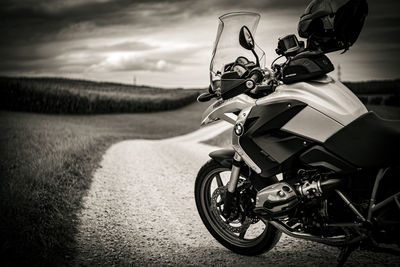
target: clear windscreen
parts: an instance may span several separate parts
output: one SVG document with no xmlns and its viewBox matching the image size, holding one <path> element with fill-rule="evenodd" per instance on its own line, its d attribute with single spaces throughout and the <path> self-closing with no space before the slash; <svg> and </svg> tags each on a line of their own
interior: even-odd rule
<svg viewBox="0 0 400 267">
<path fill-rule="evenodd" d="M 242 56 L 251 61 L 256 62 L 256 59 L 252 52 L 242 47 L 239 42 L 239 35 L 240 29 L 246 25 L 254 37 L 260 19 L 260 15 L 256 13 L 244 12 L 236 12 L 234 13 L 229 13 L 224 15 L 219 18 L 220 21 L 214 46 L 212 58 L 210 66 L 210 81 L 214 91 L 218 89 L 220 84 L 220 77 L 224 70 L 224 66 L 235 61 L 238 57 Z M 265 68 L 265 53 L 256 44 L 255 51 L 259 58 L 261 68 Z"/>
</svg>

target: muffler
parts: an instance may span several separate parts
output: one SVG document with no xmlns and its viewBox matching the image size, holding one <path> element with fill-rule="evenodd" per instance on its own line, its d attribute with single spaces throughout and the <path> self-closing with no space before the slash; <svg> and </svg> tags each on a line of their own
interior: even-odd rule
<svg viewBox="0 0 400 267">
<path fill-rule="evenodd" d="M 330 237 L 325 237 L 315 236 L 307 233 L 303 233 L 295 231 L 283 223 L 277 220 L 269 221 L 263 218 L 261 220 L 265 223 L 271 224 L 271 225 L 275 227 L 282 232 L 292 237 L 302 239 L 316 242 L 321 243 L 332 246 L 340 247 L 358 242 L 364 239 L 360 236 L 352 239 L 347 239 L 345 235 L 334 236 Z"/>
</svg>

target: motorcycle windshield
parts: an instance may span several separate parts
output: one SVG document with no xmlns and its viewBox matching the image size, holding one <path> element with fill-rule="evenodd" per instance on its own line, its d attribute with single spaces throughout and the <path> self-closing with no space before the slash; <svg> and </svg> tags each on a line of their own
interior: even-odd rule
<svg viewBox="0 0 400 267">
<path fill-rule="evenodd" d="M 210 66 L 210 79 L 211 85 L 214 91 L 218 90 L 220 85 L 220 79 L 225 65 L 234 62 L 238 57 L 242 56 L 251 61 L 256 62 L 256 59 L 252 52 L 242 47 L 239 42 L 239 35 L 240 29 L 246 25 L 254 37 L 260 19 L 260 15 L 256 13 L 246 12 L 236 12 L 234 13 L 229 13 L 219 17 L 219 25 L 216 38 L 214 45 L 211 63 Z M 265 68 L 265 53 L 256 44 L 255 51 L 259 58 L 261 68 Z"/>
</svg>

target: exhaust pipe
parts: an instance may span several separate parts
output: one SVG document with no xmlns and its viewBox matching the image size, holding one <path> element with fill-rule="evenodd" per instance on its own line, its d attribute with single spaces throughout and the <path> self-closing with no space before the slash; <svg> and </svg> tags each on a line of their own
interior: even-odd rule
<svg viewBox="0 0 400 267">
<path fill-rule="evenodd" d="M 294 231 L 283 223 L 279 221 L 273 220 L 275 221 L 269 221 L 265 219 L 262 219 L 263 222 L 267 224 L 267 223 L 270 224 L 289 236 L 296 238 L 312 241 L 325 244 L 327 245 L 340 247 L 346 245 L 355 243 L 361 241 L 362 239 L 361 237 L 357 237 L 353 239 L 349 240 L 347 240 L 345 235 L 336 236 L 330 237 L 325 237 L 315 236 L 310 234 L 297 232 Z"/>
<path fill-rule="evenodd" d="M 306 198 L 311 198 L 315 196 L 320 196 L 324 193 L 332 191 L 336 189 L 340 184 L 344 182 L 344 179 L 330 179 L 326 180 L 322 180 L 324 181 L 319 180 L 317 181 L 307 182 L 297 187 L 298 192 L 303 196 L 308 197 Z"/>
<path fill-rule="evenodd" d="M 330 179 L 320 182 L 320 187 L 323 192 L 327 192 L 332 191 L 338 187 L 339 185 L 345 181 L 345 179 Z"/>
</svg>

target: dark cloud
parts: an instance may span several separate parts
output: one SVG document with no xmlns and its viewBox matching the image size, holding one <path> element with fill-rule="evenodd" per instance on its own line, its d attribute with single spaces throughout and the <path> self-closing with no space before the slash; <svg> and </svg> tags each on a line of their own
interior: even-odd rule
<svg viewBox="0 0 400 267">
<path fill-rule="evenodd" d="M 227 12 L 243 10 L 260 12 L 264 15 L 263 20 L 267 25 L 272 16 L 275 23 L 292 24 L 294 30 L 300 16 L 310 0 L 254 0 L 240 1 L 234 0 L 204 1 L 188 0 L 177 1 L 145 0 L 136 1 L 128 0 L 52 0 L 1 0 L 0 5 L 0 56 L 2 60 L 0 64 L 0 71 L 12 73 L 32 71 L 40 72 L 57 71 L 61 76 L 63 71 L 80 71 L 93 66 L 101 66 L 109 71 L 135 70 L 164 71 L 185 63 L 181 59 L 191 58 L 197 51 L 186 53 L 185 49 L 172 49 L 167 51 L 155 52 L 159 48 L 158 44 L 141 40 L 138 36 L 147 36 L 151 38 L 154 34 L 177 28 L 182 30 L 185 25 L 196 19 L 199 21 L 196 28 L 186 28 L 182 35 L 200 30 L 204 26 L 200 21 L 213 19 L 217 23 L 217 17 Z M 358 60 L 364 53 L 370 60 L 390 59 L 387 65 L 392 67 L 399 64 L 400 30 L 400 1 L 390 0 L 369 0 L 370 10 L 363 32 L 353 50 L 359 49 Z M 134 63 L 120 59 L 116 65 L 111 64 L 112 53 L 137 52 L 141 54 Z M 122 40 L 123 35 L 131 39 Z M 168 42 L 168 36 L 162 41 Z M 282 32 L 281 36 L 288 33 Z"/>
<path fill-rule="evenodd" d="M 200 16 L 210 13 L 214 14 L 224 12 L 228 10 L 251 10 L 261 12 L 291 12 L 300 16 L 310 0 L 267 0 L 263 1 L 257 0 L 238 1 L 234 0 L 223 0 L 215 1 L 209 0 L 199 1 L 193 0 L 173 1 L 141 0 L 143 1 L 121 0 L 99 1 L 62 1 L 58 0 L 50 1 L 40 0 L 36 1 L 28 0 L 3 0 L 0 5 L 0 29 L 3 37 L 0 41 L 4 43 L 8 42 L 25 44 L 33 41 L 39 42 L 63 38 L 62 31 L 66 29 L 75 27 L 77 31 L 83 31 L 88 35 L 97 34 L 93 29 L 115 25 L 131 25 L 137 28 L 163 27 L 174 22 L 183 22 L 190 19 L 194 16 Z M 399 27 L 399 17 L 396 10 L 400 9 L 399 1 L 382 0 L 384 1 L 370 1 L 370 27 Z M 388 13 L 392 13 L 394 17 L 387 17 Z"/>
<path fill-rule="evenodd" d="M 1 43 L 11 42 L 17 44 L 25 44 L 31 42 L 46 42 L 55 38 L 62 39 L 62 31 L 71 28 L 76 28 L 77 31 L 84 31 L 88 37 L 96 33 L 94 29 L 106 26 L 119 25 L 135 25 L 135 27 L 146 27 L 158 25 L 162 22 L 166 23 L 174 18 L 175 15 L 180 13 L 178 8 L 165 8 L 164 6 L 177 7 L 168 2 L 162 2 L 162 5 L 155 1 L 140 1 L 118 0 L 100 2 L 94 1 L 84 2 L 73 5 L 66 5 L 60 4 L 67 1 L 6 1 L 0 5 L 0 28 L 2 35 Z"/>
<path fill-rule="evenodd" d="M 163 25 L 173 22 L 186 20 L 193 16 L 204 15 L 211 10 L 214 12 L 235 9 L 241 10 L 242 9 L 262 11 L 303 9 L 307 1 L 303 0 L 277 1 L 279 0 L 260 1 L 258 0 L 239 1 L 233 0 L 207 1 L 191 1 L 187 0 L 181 1 L 132 1 L 128 0 L 96 1 L 80 1 L 75 4 L 61 4 L 69 1 L 39 1 L 4 0 L 0 6 L 1 22 L 0 28 L 4 38 L 1 40 L 18 39 L 22 42 L 48 40 L 49 36 L 53 37 L 58 32 L 72 25 L 88 22 L 92 25 L 99 27 L 105 26 L 130 24 L 136 27 L 147 27 Z M 21 38 L 23 36 L 28 38 Z"/>
</svg>

